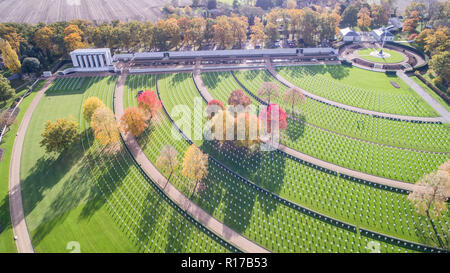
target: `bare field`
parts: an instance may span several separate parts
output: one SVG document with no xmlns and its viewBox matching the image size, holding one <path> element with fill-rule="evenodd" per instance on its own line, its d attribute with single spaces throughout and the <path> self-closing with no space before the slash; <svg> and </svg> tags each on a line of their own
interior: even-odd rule
<svg viewBox="0 0 450 273">
<path fill-rule="evenodd" d="M 35 24 L 40 22 L 49 23 L 60 21 L 69 21 L 75 19 L 86 19 L 97 23 L 115 20 L 126 21 L 136 20 L 143 21 L 157 21 L 161 16 L 161 9 L 168 3 L 172 2 L 169 0 L 0 0 L 0 22 L 14 22 Z M 190 0 L 179 0 L 180 5 L 186 5 L 193 2 Z"/>
</svg>

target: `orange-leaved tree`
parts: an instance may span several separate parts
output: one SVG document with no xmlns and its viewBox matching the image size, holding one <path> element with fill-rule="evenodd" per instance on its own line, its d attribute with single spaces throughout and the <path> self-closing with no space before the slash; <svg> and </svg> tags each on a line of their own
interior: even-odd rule
<svg viewBox="0 0 450 273">
<path fill-rule="evenodd" d="M 114 114 L 109 108 L 105 107 L 100 107 L 94 112 L 91 118 L 91 126 L 94 132 L 95 138 L 103 145 L 108 145 L 117 142 L 120 138 L 119 125 L 115 118 Z"/>
<path fill-rule="evenodd" d="M 145 119 L 143 110 L 137 107 L 128 107 L 124 112 L 124 113 L 121 118 L 121 128 L 127 133 L 131 133 L 131 135 L 135 137 L 141 135 L 145 130 L 148 126 Z"/>
<path fill-rule="evenodd" d="M 182 165 L 183 169 L 182 170 L 182 174 L 186 177 L 196 182 L 193 189 L 193 193 L 197 191 L 197 186 L 201 181 L 204 178 L 208 175 L 208 155 L 203 153 L 195 144 L 191 144 L 193 145 L 189 146 L 185 153 L 184 158 Z M 199 187 L 202 188 L 204 187 Z"/>
</svg>

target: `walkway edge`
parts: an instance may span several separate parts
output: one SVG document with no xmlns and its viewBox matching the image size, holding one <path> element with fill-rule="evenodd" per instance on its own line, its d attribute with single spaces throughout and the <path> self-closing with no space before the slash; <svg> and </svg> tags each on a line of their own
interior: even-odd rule
<svg viewBox="0 0 450 273">
<path fill-rule="evenodd" d="M 18 129 L 13 146 L 9 171 L 9 199 L 11 222 L 16 242 L 16 246 L 19 253 L 35 253 L 33 248 L 24 213 L 22 200 L 20 180 L 20 167 L 22 151 L 26 132 L 34 111 L 36 108 L 39 102 L 55 78 L 55 75 L 47 80 L 47 82 L 34 98 L 27 110 Z"/>
<path fill-rule="evenodd" d="M 133 136 L 121 133 L 124 141 L 136 161 L 145 172 L 166 194 L 170 198 L 189 214 L 196 220 L 203 225 L 219 236 L 243 251 L 253 253 L 268 253 L 269 251 L 239 234 L 209 214 L 189 199 L 174 187 L 156 168 L 147 157 Z M 119 77 L 116 87 L 114 98 L 114 111 L 118 121 L 123 114 L 124 110 L 123 103 L 124 85 L 127 74 L 124 74 Z"/>
</svg>

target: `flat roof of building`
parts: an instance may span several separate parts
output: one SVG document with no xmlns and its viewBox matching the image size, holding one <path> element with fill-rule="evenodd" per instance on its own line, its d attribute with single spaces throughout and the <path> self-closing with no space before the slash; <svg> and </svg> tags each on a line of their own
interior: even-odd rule
<svg viewBox="0 0 450 273">
<path fill-rule="evenodd" d="M 108 48 L 80 48 L 82 49 L 77 49 L 71 52 L 70 54 L 75 53 L 104 53 L 106 51 L 110 51 L 110 49 Z"/>
</svg>

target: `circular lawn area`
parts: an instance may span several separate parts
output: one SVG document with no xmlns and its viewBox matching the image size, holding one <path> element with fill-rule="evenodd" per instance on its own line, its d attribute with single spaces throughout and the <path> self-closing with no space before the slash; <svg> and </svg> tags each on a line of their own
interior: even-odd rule
<svg viewBox="0 0 450 273">
<path fill-rule="evenodd" d="M 372 62 L 385 63 L 398 63 L 403 61 L 405 57 L 404 56 L 404 55 L 396 51 L 391 50 L 387 49 L 383 49 L 383 52 L 387 54 L 385 58 L 375 56 L 373 56 L 377 54 L 371 54 L 371 53 L 380 51 L 380 49 L 375 49 L 369 48 L 367 49 L 362 49 L 357 51 L 358 56 L 362 59 Z"/>
</svg>

